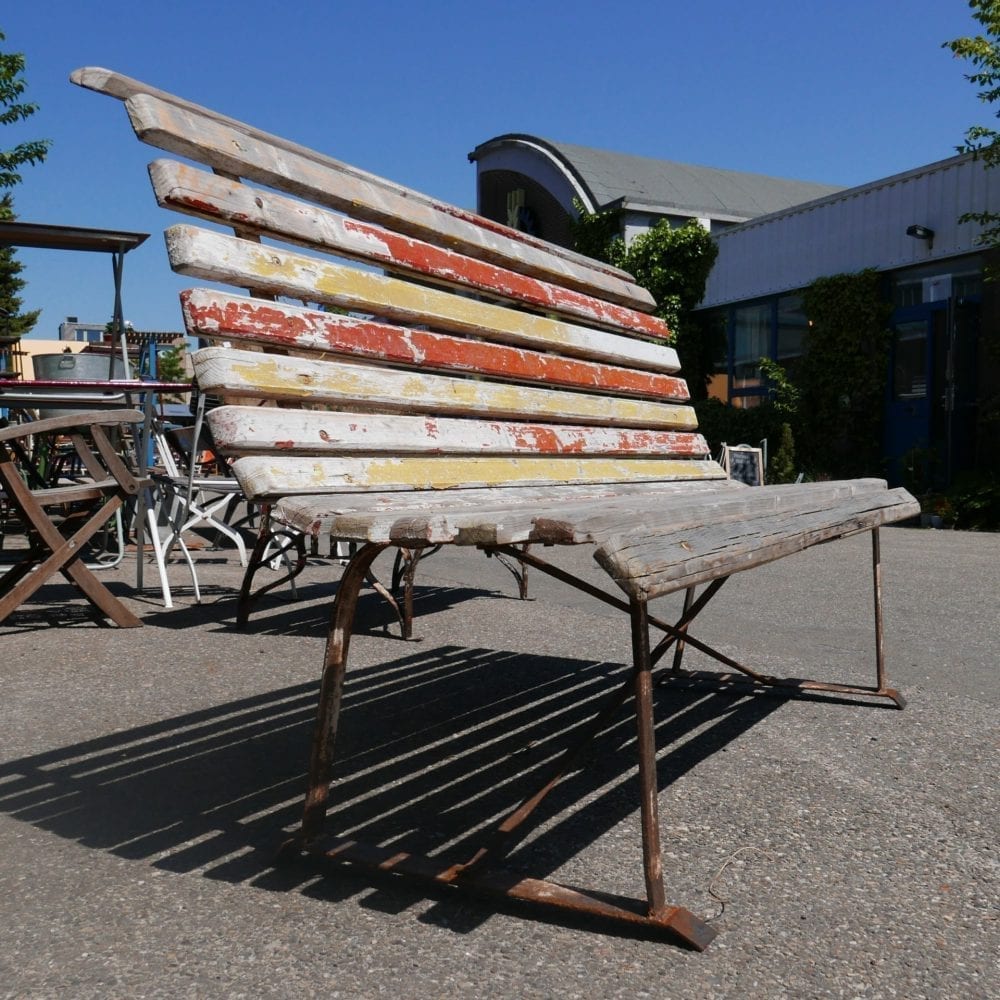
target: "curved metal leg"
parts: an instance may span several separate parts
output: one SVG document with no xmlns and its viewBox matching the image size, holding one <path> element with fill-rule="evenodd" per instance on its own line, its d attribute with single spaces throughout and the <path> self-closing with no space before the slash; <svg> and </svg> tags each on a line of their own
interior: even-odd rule
<svg viewBox="0 0 1000 1000">
<path fill-rule="evenodd" d="M 517 557 L 511 558 L 503 552 L 488 548 L 484 550 L 488 557 L 494 558 L 513 575 L 518 585 L 519 599 L 528 601 L 528 564 L 524 561 Z M 520 552 L 527 555 L 531 543 L 521 543 Z"/>
<path fill-rule="evenodd" d="M 300 532 L 293 533 L 283 529 L 271 530 L 269 518 L 266 513 L 262 517 L 260 532 L 250 555 L 241 585 L 237 606 L 237 625 L 242 628 L 248 621 L 252 605 L 259 597 L 285 582 L 293 580 L 305 567 L 307 560 L 305 545 L 305 536 Z M 253 592 L 253 581 L 258 569 L 275 557 L 269 554 L 270 545 L 277 536 L 283 536 L 288 540 L 282 547 L 278 555 L 287 558 L 288 549 L 294 546 L 296 550 L 296 560 L 294 566 L 287 560 L 288 573 Z"/>
<path fill-rule="evenodd" d="M 360 589 L 366 581 L 372 562 L 390 543 L 366 543 L 350 560 L 341 579 L 332 610 L 330 630 L 328 635 L 317 716 L 310 759 L 308 783 L 302 825 L 298 835 L 283 850 L 283 854 L 292 849 L 300 850 L 321 833 L 325 819 L 334 747 L 349 647 Z"/>
</svg>

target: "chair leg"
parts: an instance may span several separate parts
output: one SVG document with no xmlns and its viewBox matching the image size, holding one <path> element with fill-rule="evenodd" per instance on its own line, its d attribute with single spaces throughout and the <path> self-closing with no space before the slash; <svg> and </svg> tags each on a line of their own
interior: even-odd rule
<svg viewBox="0 0 1000 1000">
<path fill-rule="evenodd" d="M 141 627 L 141 621 L 113 596 L 85 565 L 80 557 L 85 544 L 122 505 L 121 497 L 115 496 L 106 498 L 99 509 L 95 512 L 68 538 L 64 537 L 49 520 L 48 516 L 23 484 L 6 483 L 12 498 L 41 541 L 50 551 L 50 556 L 33 564 L 33 572 L 20 576 L 16 585 L 9 589 L 0 601 L 0 622 L 33 594 L 57 571 L 77 586 L 91 604 L 120 627 Z"/>
<path fill-rule="evenodd" d="M 157 522 L 157 510 L 151 504 L 146 513 L 149 526 L 150 539 L 154 554 L 154 558 L 157 566 L 164 606 L 167 610 L 173 608 L 172 596 L 166 572 L 165 556 Z"/>
<path fill-rule="evenodd" d="M 166 545 L 160 536 L 156 509 L 151 506 L 147 513 L 150 532 L 150 538 L 158 571 L 165 609 L 173 608 L 172 595 L 167 576 L 167 561 L 175 544 L 179 547 L 190 572 L 195 603 L 200 603 L 200 588 L 196 568 L 188 547 L 181 536 L 171 528 Z"/>
</svg>

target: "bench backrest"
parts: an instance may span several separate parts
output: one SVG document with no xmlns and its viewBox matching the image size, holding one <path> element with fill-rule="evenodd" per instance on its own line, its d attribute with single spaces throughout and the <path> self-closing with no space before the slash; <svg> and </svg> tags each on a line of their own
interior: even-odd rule
<svg viewBox="0 0 1000 1000">
<path fill-rule="evenodd" d="M 213 434 L 221 449 L 237 457 L 233 470 L 250 496 L 264 497 L 332 491 L 436 489 L 467 486 L 607 483 L 726 478 L 699 434 L 666 325 L 650 313 L 655 303 L 626 273 L 430 198 L 106 70 L 75 71 L 73 81 L 124 100 L 138 138 L 207 167 L 160 159 L 149 166 L 159 204 L 232 229 L 232 233 L 181 223 L 165 233 L 171 266 L 181 274 L 246 290 L 241 294 L 199 287 L 181 293 L 187 333 L 214 343 L 194 356 L 201 391 L 245 404 L 220 407 L 209 415 Z"/>
</svg>

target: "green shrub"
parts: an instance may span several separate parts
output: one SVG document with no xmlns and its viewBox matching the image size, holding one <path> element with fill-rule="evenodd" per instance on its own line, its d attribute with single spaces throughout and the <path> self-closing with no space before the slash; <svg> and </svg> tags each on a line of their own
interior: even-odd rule
<svg viewBox="0 0 1000 1000">
<path fill-rule="evenodd" d="M 1000 531 L 1000 475 L 993 471 L 981 472 L 977 471 L 960 475 L 942 498 L 949 506 L 933 513 L 941 513 L 947 523 L 951 521 L 956 528 L 967 530 Z"/>
</svg>

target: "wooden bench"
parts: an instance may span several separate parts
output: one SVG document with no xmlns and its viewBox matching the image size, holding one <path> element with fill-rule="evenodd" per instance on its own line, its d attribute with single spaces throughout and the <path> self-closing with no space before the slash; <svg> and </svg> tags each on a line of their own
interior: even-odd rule
<svg viewBox="0 0 1000 1000">
<path fill-rule="evenodd" d="M 180 296 L 188 333 L 214 342 L 193 360 L 202 391 L 233 401 L 209 414 L 210 427 L 248 498 L 272 504 L 275 518 L 306 533 L 360 543 L 339 584 L 326 654 L 303 824 L 288 851 L 308 850 L 345 861 L 665 930 L 702 949 L 715 934 L 709 925 L 665 899 L 661 871 L 652 711 L 652 670 L 678 640 L 721 661 L 727 672 L 711 676 L 717 687 L 743 680 L 756 689 L 805 690 L 903 701 L 886 681 L 882 652 L 878 528 L 918 513 L 912 496 L 874 480 L 752 488 L 730 481 L 706 452 L 664 323 L 649 313 L 655 303 L 627 274 L 412 191 L 103 69 L 82 69 L 72 80 L 123 100 L 140 139 L 210 168 L 158 159 L 149 170 L 160 205 L 229 228 L 236 234 L 180 223 L 165 232 L 171 266 L 183 275 L 249 290 L 249 294 L 194 287 Z M 342 840 L 322 840 L 334 739 L 358 591 L 376 555 L 393 546 L 416 550 L 439 544 L 464 545 L 515 558 L 616 605 L 632 619 L 632 676 L 597 717 L 593 731 L 631 696 L 636 710 L 646 902 L 619 905 L 557 885 L 498 872 L 497 861 L 527 830 L 526 819 L 575 754 L 573 749 L 479 851 L 455 864 Z M 819 543 L 864 531 L 873 533 L 877 678 L 871 687 L 765 676 L 695 639 L 690 624 L 729 576 Z M 538 546 L 588 545 L 621 593 L 603 592 L 535 554 Z M 651 615 L 649 601 L 677 590 L 688 595 L 679 621 Z M 675 651 L 674 665 L 661 673 L 689 682 L 705 678 L 685 672 Z"/>
</svg>

